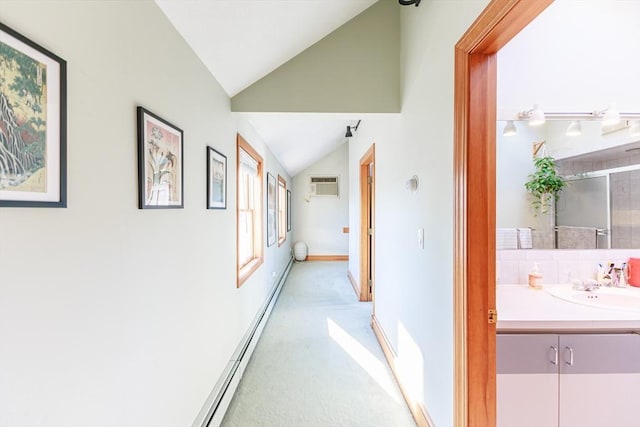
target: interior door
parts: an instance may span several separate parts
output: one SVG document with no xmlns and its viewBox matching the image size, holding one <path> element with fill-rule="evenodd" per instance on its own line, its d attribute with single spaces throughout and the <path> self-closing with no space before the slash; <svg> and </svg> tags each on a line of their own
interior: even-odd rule
<svg viewBox="0 0 640 427">
<path fill-rule="evenodd" d="M 360 204 L 361 208 L 360 225 L 360 290 L 359 297 L 360 301 L 374 301 L 375 287 L 374 281 L 375 279 L 375 144 L 373 144 L 360 160 Z"/>
<path fill-rule="evenodd" d="M 367 226 L 369 231 L 368 236 L 368 246 L 367 250 L 368 254 L 368 272 L 367 279 L 369 286 L 367 300 L 371 301 L 373 290 L 372 290 L 374 279 L 374 213 L 373 209 L 374 191 L 374 166 L 373 162 L 369 164 L 367 181 L 368 183 L 367 212 L 368 224 Z"/>
</svg>

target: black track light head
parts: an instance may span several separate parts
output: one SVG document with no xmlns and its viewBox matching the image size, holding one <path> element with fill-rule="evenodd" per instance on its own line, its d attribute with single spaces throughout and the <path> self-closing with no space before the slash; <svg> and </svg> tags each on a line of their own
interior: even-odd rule
<svg viewBox="0 0 640 427">
<path fill-rule="evenodd" d="M 399 4 L 405 6 L 411 5 L 415 5 L 417 8 L 422 0 L 399 0 Z"/>
</svg>

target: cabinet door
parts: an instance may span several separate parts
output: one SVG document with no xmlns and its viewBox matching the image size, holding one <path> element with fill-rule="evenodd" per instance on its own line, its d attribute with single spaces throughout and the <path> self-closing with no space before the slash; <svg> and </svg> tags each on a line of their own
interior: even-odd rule
<svg viewBox="0 0 640 427">
<path fill-rule="evenodd" d="M 560 427 L 639 426 L 638 409 L 640 403 L 640 335 L 631 334 L 611 335 L 560 335 L 561 362 L 560 367 Z"/>
<path fill-rule="evenodd" d="M 555 427 L 558 423 L 558 336 L 543 334 L 528 335 L 508 334 L 498 334 L 497 339 L 497 427 Z"/>
</svg>

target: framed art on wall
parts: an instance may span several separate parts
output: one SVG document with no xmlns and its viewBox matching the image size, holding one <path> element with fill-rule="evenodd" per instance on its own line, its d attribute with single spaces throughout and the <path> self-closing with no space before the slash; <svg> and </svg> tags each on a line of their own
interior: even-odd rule
<svg viewBox="0 0 640 427">
<path fill-rule="evenodd" d="M 66 61 L 6 26 L 0 23 L 0 206 L 15 207 L 66 207 Z"/>
<path fill-rule="evenodd" d="M 226 209 L 226 187 L 227 165 L 227 160 L 226 156 L 211 147 L 207 146 L 207 209 Z"/>
<path fill-rule="evenodd" d="M 276 178 L 271 174 L 267 172 L 267 246 L 272 246 L 276 241 L 277 230 L 276 229 Z"/>
<path fill-rule="evenodd" d="M 287 231 L 291 231 L 291 191 L 287 189 L 286 198 L 287 196 L 286 205 L 287 226 Z"/>
<path fill-rule="evenodd" d="M 141 107 L 137 107 L 138 143 L 138 176 L 139 208 L 144 209 L 175 208 L 183 208 L 183 131 L 160 117 Z"/>
</svg>

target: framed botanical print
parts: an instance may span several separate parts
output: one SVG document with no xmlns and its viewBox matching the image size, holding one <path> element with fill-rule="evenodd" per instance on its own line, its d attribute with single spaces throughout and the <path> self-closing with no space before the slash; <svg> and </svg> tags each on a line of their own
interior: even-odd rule
<svg viewBox="0 0 640 427">
<path fill-rule="evenodd" d="M 276 210 L 276 179 L 271 173 L 267 173 L 267 246 L 272 246 L 276 241 L 277 232 L 276 225 L 277 221 Z"/>
<path fill-rule="evenodd" d="M 211 147 L 207 146 L 207 209 L 226 209 L 226 192 L 227 160 L 226 156 Z"/>
<path fill-rule="evenodd" d="M 183 195 L 183 131 L 172 124 L 142 107 L 137 107 L 138 133 L 138 181 L 139 209 L 180 208 L 184 208 Z"/>
</svg>

